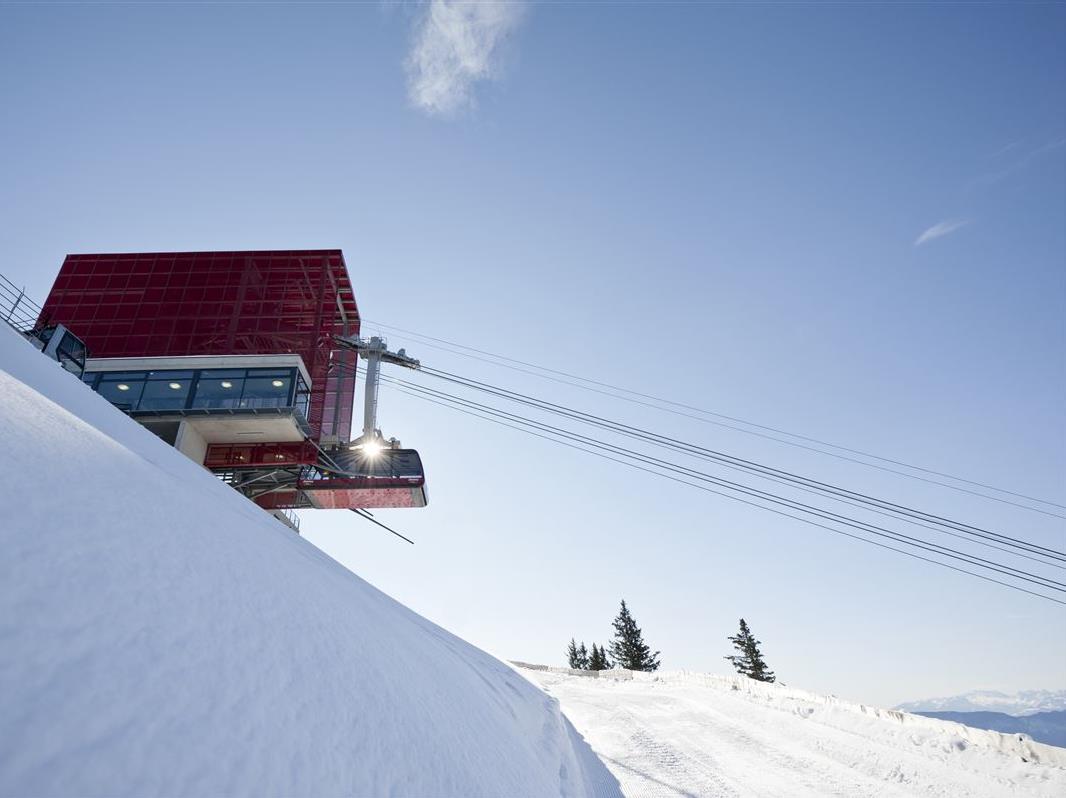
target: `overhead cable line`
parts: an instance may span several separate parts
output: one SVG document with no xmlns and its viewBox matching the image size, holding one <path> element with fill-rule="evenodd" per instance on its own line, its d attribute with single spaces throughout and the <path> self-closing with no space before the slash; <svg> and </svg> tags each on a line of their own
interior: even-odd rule
<svg viewBox="0 0 1066 798">
<path fill-rule="evenodd" d="M 734 486 L 708 475 L 584 436 L 537 422 L 484 405 L 420 386 L 408 383 L 397 389 L 412 396 L 512 428 L 692 487 L 724 497 L 845 536 L 1063 605 L 1066 601 L 1014 584 L 841 530 L 813 520 L 679 478 L 663 471 L 670 471 L 721 486 L 733 491 L 774 503 L 863 532 L 914 547 L 970 565 L 991 570 L 1011 578 L 1063 593 L 1062 583 L 1005 566 L 1001 569 L 991 562 L 959 551 L 916 539 L 784 498 L 738 485 Z M 616 458 L 571 442 L 573 439 L 602 450 L 619 454 L 626 460 Z M 521 427 L 490 416 L 516 421 Z M 549 434 L 541 434 L 530 429 L 538 429 Z M 405 382 L 389 378 L 390 383 Z M 637 463 L 654 466 L 649 468 Z"/>
<path fill-rule="evenodd" d="M 778 504 L 836 522 L 861 527 L 863 531 L 880 536 L 889 536 L 896 541 L 921 548 L 977 566 L 988 569 L 1047 588 L 1066 593 L 1066 584 L 1034 573 L 918 538 L 795 500 L 683 466 L 642 453 L 529 419 L 502 410 L 411 383 L 390 379 L 412 389 L 418 390 L 483 410 L 500 414 L 518 422 L 542 429 L 554 431 L 581 442 L 651 464 L 699 480 Z"/>
<path fill-rule="evenodd" d="M 367 510 L 358 508 L 349 508 L 351 512 L 372 523 L 384 529 L 412 545 L 414 545 L 414 541 L 386 525 L 377 520 Z"/>
<path fill-rule="evenodd" d="M 658 410 L 752 435 L 787 445 L 861 465 L 1035 512 L 1061 518 L 1066 516 L 984 493 L 820 449 L 814 447 L 673 409 L 678 408 L 731 421 L 833 449 L 895 465 L 1057 508 L 1066 510 L 1066 505 L 1013 491 L 864 451 L 781 429 L 592 379 L 568 372 L 501 355 L 381 322 L 363 319 L 365 323 L 425 339 L 420 343 L 459 355 Z M 639 397 L 672 406 L 664 407 L 631 398 Z M 580 384 L 547 375 L 558 375 L 586 383 Z M 457 351 L 438 344 L 445 344 L 465 351 Z M 469 353 L 478 353 L 498 360 L 492 360 Z M 539 371 L 533 371 L 510 364 L 515 364 Z M 597 386 L 610 390 L 601 390 L 589 386 Z M 610 391 L 628 394 L 624 397 Z"/>
<path fill-rule="evenodd" d="M 935 526 L 910 516 L 891 513 L 875 505 L 863 504 L 840 495 L 808 487 L 765 473 L 755 472 L 759 477 L 787 487 L 800 489 L 812 494 L 824 497 L 843 504 L 896 520 L 940 534 L 946 535 L 1020 558 L 1026 559 L 1044 566 L 1066 570 L 1066 562 L 1049 561 L 1046 557 L 1053 556 L 1037 552 L 1035 556 L 1017 547 L 1011 548 L 999 544 L 996 539 L 960 534 L 949 527 Z M 414 387 L 415 383 L 407 383 L 394 377 L 386 377 L 387 380 L 398 386 L 408 385 Z M 598 425 L 612 432 L 618 431 L 608 426 Z"/>
<path fill-rule="evenodd" d="M 736 470 L 753 473 L 757 477 L 804 491 L 938 533 L 962 539 L 1047 566 L 1066 570 L 1066 554 L 976 527 L 835 486 L 669 438 L 511 391 L 449 374 L 449 380 L 468 388 L 474 388 L 542 410 L 668 449 L 699 457 Z M 438 370 L 423 366 L 423 371 L 430 373 Z M 399 380 L 399 384 L 416 385 Z M 935 526 L 924 521 L 931 520 Z"/>
<path fill-rule="evenodd" d="M 421 373 L 492 395 L 658 445 L 717 462 L 728 467 L 780 478 L 798 487 L 841 496 L 899 515 L 921 520 L 975 537 L 992 540 L 1039 555 L 1066 562 L 1066 553 L 1023 540 L 885 500 L 724 453 L 698 446 L 632 426 L 513 391 L 432 368 L 423 365 Z"/>
</svg>

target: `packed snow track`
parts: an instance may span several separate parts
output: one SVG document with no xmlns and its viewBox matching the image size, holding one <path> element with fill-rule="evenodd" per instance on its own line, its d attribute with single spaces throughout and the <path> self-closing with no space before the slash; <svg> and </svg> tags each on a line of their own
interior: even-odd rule
<svg viewBox="0 0 1066 798">
<path fill-rule="evenodd" d="M 613 773 L 627 796 L 737 797 L 866 796 L 1066 796 L 1066 750 L 1020 738 L 892 711 L 867 707 L 778 685 L 761 684 L 745 678 L 688 673 L 638 674 L 608 670 L 595 678 L 561 669 L 520 665 L 521 672 L 559 701 L 564 713 Z"/>
</svg>

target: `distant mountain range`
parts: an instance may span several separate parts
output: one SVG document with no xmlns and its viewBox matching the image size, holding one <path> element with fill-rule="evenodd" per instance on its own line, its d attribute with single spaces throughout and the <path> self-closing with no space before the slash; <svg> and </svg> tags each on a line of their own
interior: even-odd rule
<svg viewBox="0 0 1066 798">
<path fill-rule="evenodd" d="M 954 712 L 961 713 L 999 713 L 1009 716 L 1026 716 L 1038 713 L 1054 712 L 1066 710 L 1066 690 L 1027 690 L 1011 694 L 988 690 L 979 690 L 954 696 L 916 701 L 900 704 L 896 708 L 903 711 L 919 714 Z"/>
</svg>

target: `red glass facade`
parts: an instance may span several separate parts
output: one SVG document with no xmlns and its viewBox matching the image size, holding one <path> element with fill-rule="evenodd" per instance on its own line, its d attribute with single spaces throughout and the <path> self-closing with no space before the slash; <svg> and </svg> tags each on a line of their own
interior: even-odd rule
<svg viewBox="0 0 1066 798">
<path fill-rule="evenodd" d="M 351 283 L 341 250 L 255 251 L 68 255 L 41 312 L 40 324 L 64 324 L 87 344 L 93 358 L 299 353 L 311 377 L 309 420 L 314 441 L 345 442 L 351 438 L 351 419 L 355 388 L 355 353 L 335 347 L 334 335 L 359 335 L 360 321 Z"/>
</svg>

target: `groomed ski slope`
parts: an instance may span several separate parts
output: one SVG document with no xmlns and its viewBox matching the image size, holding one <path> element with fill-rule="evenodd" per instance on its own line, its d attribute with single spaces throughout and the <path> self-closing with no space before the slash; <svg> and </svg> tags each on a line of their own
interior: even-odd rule
<svg viewBox="0 0 1066 798">
<path fill-rule="evenodd" d="M 594 679 L 564 669 L 525 665 L 520 671 L 559 701 L 564 712 L 616 777 L 626 796 L 746 796 L 792 798 L 807 796 L 840 796 L 848 798 L 907 796 L 1066 796 L 1066 749 L 1035 743 L 1030 740 L 889 710 L 867 707 L 775 684 L 763 684 L 741 677 L 680 672 L 655 674 L 609 671 Z"/>
<path fill-rule="evenodd" d="M 0 744 L 0 796 L 471 796 L 617 795 L 617 784 L 561 715 L 556 702 L 509 667 L 410 611 L 345 569 L 130 420 L 0 323 Z"/>
</svg>

